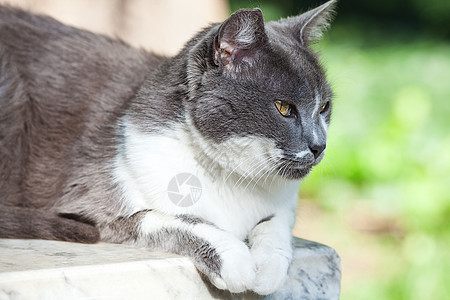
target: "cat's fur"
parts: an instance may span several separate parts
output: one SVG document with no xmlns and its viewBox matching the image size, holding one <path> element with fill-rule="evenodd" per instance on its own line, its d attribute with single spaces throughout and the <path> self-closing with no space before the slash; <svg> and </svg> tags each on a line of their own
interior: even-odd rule
<svg viewBox="0 0 450 300">
<path fill-rule="evenodd" d="M 265 24 L 260 10 L 244 10 L 236 13 L 223 23 L 210 26 L 194 37 L 176 57 L 167 58 L 134 49 L 119 41 L 66 26 L 50 18 L 7 7 L 0 7 L 0 237 L 53 239 L 89 243 L 101 241 L 132 244 L 190 256 L 198 269 L 217 287 L 235 292 L 252 290 L 260 294 L 271 293 L 281 286 L 292 256 L 291 238 L 298 183 L 323 157 L 331 108 L 331 91 L 316 56 L 308 47 L 328 23 L 334 0 L 299 16 Z M 168 199 L 167 185 L 176 174 L 188 172 L 195 175 L 202 184 L 202 193 L 198 202 L 188 207 L 177 206 Z M 283 117 L 275 107 L 273 100 L 282 100 L 294 105 L 292 117 Z"/>
</svg>

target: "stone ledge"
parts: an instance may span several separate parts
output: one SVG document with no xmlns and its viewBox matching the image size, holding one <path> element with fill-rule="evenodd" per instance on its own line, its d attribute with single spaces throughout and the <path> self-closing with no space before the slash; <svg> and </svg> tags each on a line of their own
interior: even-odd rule
<svg viewBox="0 0 450 300">
<path fill-rule="evenodd" d="M 194 266 L 188 258 L 166 253 L 152 252 L 147 249 L 122 245 L 101 243 L 92 245 L 36 240 L 16 240 L 0 239 L 0 300 L 13 299 L 79 299 L 83 298 L 96 299 L 258 299 L 257 295 L 249 293 L 236 295 L 217 290 L 202 280 Z M 334 249 L 321 244 L 301 239 L 295 238 L 295 249 L 293 262 L 289 270 L 289 276 L 282 289 L 272 295 L 263 298 L 267 299 L 338 299 L 340 291 L 340 259 Z"/>
</svg>

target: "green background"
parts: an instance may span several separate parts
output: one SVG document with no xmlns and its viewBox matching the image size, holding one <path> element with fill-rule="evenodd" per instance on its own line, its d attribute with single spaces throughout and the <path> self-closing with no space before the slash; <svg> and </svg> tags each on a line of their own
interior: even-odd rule
<svg viewBox="0 0 450 300">
<path fill-rule="evenodd" d="M 343 0 L 338 4 L 336 18 L 323 40 L 312 48 L 319 52 L 335 92 L 334 109 L 325 159 L 301 185 L 299 206 L 314 207 L 314 220 L 319 224 L 311 234 L 320 237 L 319 241 L 335 248 L 342 257 L 343 275 L 341 299 L 450 299 L 450 133 L 450 1 L 435 0 L 427 1 L 412 0 L 396 1 Z M 230 9 L 261 7 L 267 21 L 296 14 L 321 3 L 314 1 L 248 1 L 230 0 Z M 302 236 L 301 226 L 298 235 Z"/>
</svg>

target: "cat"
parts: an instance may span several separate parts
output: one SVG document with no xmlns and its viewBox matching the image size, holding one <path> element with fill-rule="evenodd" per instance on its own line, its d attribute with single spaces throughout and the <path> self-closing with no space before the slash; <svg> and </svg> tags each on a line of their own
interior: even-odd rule
<svg viewBox="0 0 450 300">
<path fill-rule="evenodd" d="M 209 26 L 192 38 L 175 57 L 166 57 L 135 49 L 121 41 L 63 25 L 54 19 L 3 6 L 0 11 L 0 237 L 46 239 L 86 243 L 105 242 L 130 244 L 190 257 L 197 268 L 215 287 L 237 293 L 249 290 L 264 295 L 274 292 L 283 284 L 292 256 L 292 231 L 299 183 L 324 156 L 332 103 L 332 92 L 317 55 L 308 47 L 318 39 L 329 23 L 335 2 L 333 0 L 298 16 L 265 23 L 260 9 L 237 11 L 222 23 Z"/>
</svg>

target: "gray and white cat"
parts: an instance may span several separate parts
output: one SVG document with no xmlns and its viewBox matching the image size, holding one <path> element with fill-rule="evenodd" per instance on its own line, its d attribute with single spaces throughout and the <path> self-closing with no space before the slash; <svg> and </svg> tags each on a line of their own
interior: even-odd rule
<svg viewBox="0 0 450 300">
<path fill-rule="evenodd" d="M 212 25 L 195 36 L 176 57 L 166 58 L 135 49 L 122 42 L 64 25 L 48 17 L 35 15 L 9 7 L 0 7 L 0 237 L 50 239 L 88 243 L 100 241 L 131 244 L 188 256 L 199 270 L 218 288 L 236 292 L 251 290 L 260 294 L 270 294 L 282 286 L 292 255 L 291 237 L 299 182 L 323 158 L 330 118 L 332 93 L 316 54 L 308 48 L 328 24 L 334 0 L 298 16 L 264 24 L 261 10 L 240 10 L 221 24 Z M 191 205 L 176 205 L 177 187 L 171 191 L 167 186 L 181 174 L 185 176 L 183 188 L 189 187 L 189 177 L 194 179 L 196 202 Z"/>
</svg>

